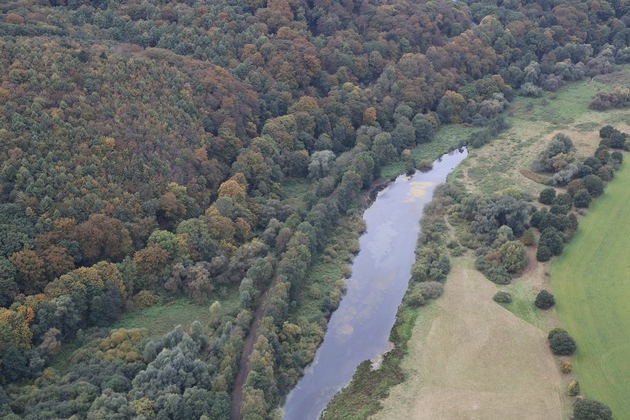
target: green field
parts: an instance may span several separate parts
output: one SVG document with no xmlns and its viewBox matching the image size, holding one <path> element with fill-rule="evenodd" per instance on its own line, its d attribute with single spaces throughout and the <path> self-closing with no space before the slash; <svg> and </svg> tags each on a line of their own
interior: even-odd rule
<svg viewBox="0 0 630 420">
<path fill-rule="evenodd" d="M 585 396 L 602 401 L 610 406 L 616 420 L 630 419 L 630 399 L 627 394 L 630 387 L 630 364 L 628 360 L 630 348 L 630 266 L 628 240 L 630 236 L 630 224 L 626 222 L 630 216 L 630 168 L 627 162 L 617 173 L 615 179 L 607 186 L 604 196 L 594 202 L 586 217 L 581 221 L 577 234 L 565 249 L 565 253 L 552 264 L 551 275 L 551 285 L 557 301 L 557 309 L 561 324 L 576 340 L 578 347 L 575 357 L 575 372 Z"/>
</svg>

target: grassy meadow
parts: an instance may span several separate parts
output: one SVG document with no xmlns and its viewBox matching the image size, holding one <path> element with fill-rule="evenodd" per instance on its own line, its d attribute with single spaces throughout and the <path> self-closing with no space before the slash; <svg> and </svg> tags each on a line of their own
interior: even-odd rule
<svg viewBox="0 0 630 420">
<path fill-rule="evenodd" d="M 610 406 L 616 419 L 630 419 L 630 400 L 627 393 L 630 388 L 630 365 L 627 358 L 630 353 L 630 311 L 628 307 L 630 300 L 630 260 L 628 260 L 630 225 L 627 221 L 630 216 L 630 168 L 627 161 L 617 173 L 615 178 L 607 187 L 603 196 L 594 202 L 581 222 L 577 234 L 565 249 L 564 253 L 552 264 L 551 282 L 557 302 L 557 311 L 561 324 L 576 340 L 578 347 L 575 357 L 575 370 L 584 395 L 604 402 Z"/>
</svg>

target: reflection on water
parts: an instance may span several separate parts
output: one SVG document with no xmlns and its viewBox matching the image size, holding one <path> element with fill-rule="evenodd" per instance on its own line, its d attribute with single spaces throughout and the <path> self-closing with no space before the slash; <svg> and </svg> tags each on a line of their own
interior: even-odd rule
<svg viewBox="0 0 630 420">
<path fill-rule="evenodd" d="M 304 376 L 289 395 L 285 407 L 285 420 L 315 420 L 335 394 L 349 382 L 356 368 L 362 361 L 375 358 L 389 348 L 388 336 L 395 320 L 397 309 L 407 288 L 419 229 L 419 221 L 424 205 L 430 201 L 435 186 L 445 181 L 447 176 L 467 155 L 466 149 L 442 156 L 429 172 L 417 172 L 412 177 L 400 176 L 378 195 L 371 207 L 366 210 L 363 216 L 368 229 L 360 239 L 360 250 L 353 262 L 351 278 L 347 280 L 347 291 L 330 320 L 326 334 L 313 362 L 305 371 Z"/>
</svg>

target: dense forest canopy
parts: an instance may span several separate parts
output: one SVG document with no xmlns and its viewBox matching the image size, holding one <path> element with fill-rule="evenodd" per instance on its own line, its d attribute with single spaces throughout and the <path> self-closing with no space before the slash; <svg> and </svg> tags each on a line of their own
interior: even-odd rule
<svg viewBox="0 0 630 420">
<path fill-rule="evenodd" d="M 240 413 L 247 419 L 270 417 L 311 358 L 340 295 L 306 284 L 309 269 L 321 253 L 339 219 L 358 206 L 358 194 L 379 176 L 381 166 L 400 159 L 418 143 L 431 142 L 440 125 L 452 122 L 499 128 L 501 115 L 516 94 L 531 95 L 557 90 L 563 83 L 613 71 L 615 64 L 630 62 L 630 2 L 625 0 L 469 1 L 232 0 L 204 1 L 23 0 L 0 4 L 0 224 L 0 414 L 34 418 L 50 417 L 127 418 L 136 416 L 167 418 L 228 418 L 243 340 L 265 291 L 269 294 L 251 360 Z M 212 322 L 175 330 L 162 337 L 149 337 L 141 330 L 108 330 L 121 313 L 181 295 L 210 308 Z M 238 289 L 238 310 L 226 314 L 208 299 L 218 289 Z M 49 367 L 65 343 L 81 346 L 64 372 Z M 301 314 L 299 291 L 310 286 L 318 313 Z M 310 179 L 311 189 L 297 200 L 286 185 L 300 179 Z"/>
</svg>

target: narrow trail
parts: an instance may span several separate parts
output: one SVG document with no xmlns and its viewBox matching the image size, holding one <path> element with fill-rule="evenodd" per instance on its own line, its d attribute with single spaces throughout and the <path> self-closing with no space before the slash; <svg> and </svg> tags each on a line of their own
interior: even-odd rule
<svg viewBox="0 0 630 420">
<path fill-rule="evenodd" d="M 239 370 L 235 380 L 232 396 L 231 420 L 241 420 L 240 410 L 243 396 L 243 387 L 249 371 L 249 358 L 254 348 L 255 343 L 258 336 L 257 332 L 259 328 L 269 296 L 269 289 L 274 286 L 272 284 L 264 293 L 256 311 L 247 336 L 244 342 L 242 353 L 239 362 Z"/>
</svg>

